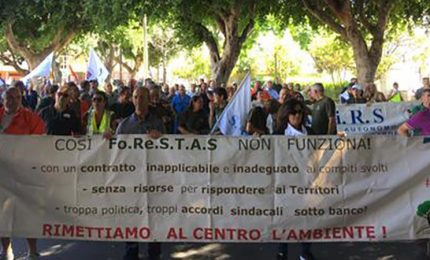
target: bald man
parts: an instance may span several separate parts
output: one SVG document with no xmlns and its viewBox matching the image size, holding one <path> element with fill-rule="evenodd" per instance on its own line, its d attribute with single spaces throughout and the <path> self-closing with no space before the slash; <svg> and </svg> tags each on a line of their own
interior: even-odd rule
<svg viewBox="0 0 430 260">
<path fill-rule="evenodd" d="M 23 135 L 41 135 L 45 133 L 45 126 L 43 121 L 37 114 L 22 106 L 22 93 L 17 87 L 12 87 L 5 91 L 2 96 L 4 106 L 0 108 L 0 134 Z M 10 238 L 1 238 L 2 246 L 3 249 L 1 259 L 13 260 L 14 256 Z M 28 259 L 36 259 L 39 255 L 37 252 L 36 239 L 27 238 L 29 252 L 28 253 Z"/>
</svg>

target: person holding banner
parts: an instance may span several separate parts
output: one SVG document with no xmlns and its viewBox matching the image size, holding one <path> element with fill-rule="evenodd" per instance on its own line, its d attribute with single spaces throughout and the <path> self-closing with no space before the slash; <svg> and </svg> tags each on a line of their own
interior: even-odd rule
<svg viewBox="0 0 430 260">
<path fill-rule="evenodd" d="M 36 114 L 22 106 L 22 94 L 21 90 L 15 87 L 7 89 L 2 95 L 2 98 L 5 106 L 0 108 L 0 134 L 23 135 L 43 135 L 45 132 L 45 126 L 42 119 Z M 14 256 L 10 238 L 1 238 L 2 246 L 2 255 L 0 259 L 13 260 Z M 29 250 L 27 258 L 31 260 L 33 259 L 37 259 L 39 255 L 37 249 L 36 239 L 29 238 L 27 239 L 28 245 L 28 250 Z"/>
<path fill-rule="evenodd" d="M 430 135 L 430 87 L 422 90 L 421 98 L 423 107 L 423 110 L 419 111 L 414 115 L 407 121 L 401 125 L 398 129 L 398 134 L 402 136 L 426 136 Z"/>
<path fill-rule="evenodd" d="M 277 120 L 277 129 L 276 134 L 284 135 L 290 137 L 298 137 L 307 135 L 312 134 L 312 129 L 305 126 L 305 114 L 306 108 L 305 103 L 301 101 L 294 98 L 291 98 L 279 108 Z M 301 252 L 300 259 L 306 260 L 310 260 L 314 259 L 314 257 L 310 250 L 311 246 L 311 243 L 301 243 Z M 281 243 L 279 246 L 279 251 L 276 259 L 283 260 L 288 260 L 288 243 Z"/>
<path fill-rule="evenodd" d="M 92 97 L 92 105 L 89 111 L 83 115 L 83 121 L 82 133 L 86 133 L 88 135 L 93 135 L 102 134 L 105 138 L 109 139 L 113 135 L 112 130 L 114 125 L 113 114 L 112 112 L 108 110 L 107 103 L 107 96 L 104 92 L 97 90 Z"/>
<path fill-rule="evenodd" d="M 144 87 L 137 87 L 133 92 L 132 99 L 135 109 L 133 114 L 121 121 L 116 131 L 116 135 L 127 134 L 146 134 L 153 138 L 158 138 L 165 133 L 164 125 L 162 119 L 158 117 L 157 113 L 150 112 L 150 99 L 149 90 Z M 136 242 L 126 242 L 126 251 L 123 260 L 139 260 L 139 244 Z M 161 243 L 148 243 L 148 251 L 149 259 L 159 259 L 161 254 Z"/>
<path fill-rule="evenodd" d="M 276 122 L 277 127 L 276 134 L 288 136 L 293 137 L 303 136 L 308 135 L 313 133 L 311 128 L 305 126 L 306 107 L 303 102 L 294 98 L 291 98 L 279 108 L 277 116 L 277 124 Z"/>
</svg>

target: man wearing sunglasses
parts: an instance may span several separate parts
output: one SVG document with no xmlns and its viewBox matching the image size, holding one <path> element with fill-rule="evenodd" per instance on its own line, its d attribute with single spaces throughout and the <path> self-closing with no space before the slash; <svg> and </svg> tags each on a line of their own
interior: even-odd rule
<svg viewBox="0 0 430 260">
<path fill-rule="evenodd" d="M 71 110 L 70 106 L 71 98 L 70 92 L 67 86 L 62 86 L 57 92 L 55 98 L 55 102 L 53 106 L 46 107 L 40 111 L 40 115 L 44 121 L 46 125 L 47 135 L 79 135 L 81 128 L 81 124 L 80 120 L 75 113 Z"/>
</svg>

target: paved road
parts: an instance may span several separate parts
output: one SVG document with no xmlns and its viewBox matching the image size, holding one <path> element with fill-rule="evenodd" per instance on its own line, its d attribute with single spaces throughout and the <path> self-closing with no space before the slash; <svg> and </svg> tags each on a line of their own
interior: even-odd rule
<svg viewBox="0 0 430 260">
<path fill-rule="evenodd" d="M 319 243 L 313 245 L 312 250 L 317 260 L 340 260 L 344 259 L 349 260 L 389 260 L 393 259 L 408 260 L 419 260 L 430 259 L 426 257 L 426 241 L 413 241 L 415 242 L 355 243 Z M 193 244 L 165 243 L 163 246 L 163 259 L 244 259 L 248 260 L 253 259 L 263 259 L 265 260 L 276 259 L 277 244 L 236 244 L 232 243 L 226 244 L 213 243 L 207 244 Z M 97 242 L 77 241 L 55 240 L 40 240 L 38 243 L 41 255 L 41 260 L 54 260 L 52 259 L 65 260 L 73 259 L 86 260 L 120 259 L 123 253 L 124 243 L 118 242 Z M 14 239 L 15 260 L 24 260 L 25 252 L 25 240 L 21 239 Z M 289 259 L 298 259 L 299 249 L 299 244 L 292 244 L 291 246 Z M 143 243 L 140 249 L 142 259 L 145 259 L 146 251 L 146 247 Z"/>
</svg>

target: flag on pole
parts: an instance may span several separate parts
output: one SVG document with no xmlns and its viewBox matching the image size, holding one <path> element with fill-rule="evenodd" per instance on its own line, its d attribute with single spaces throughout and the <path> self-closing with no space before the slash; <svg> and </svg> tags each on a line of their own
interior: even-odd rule
<svg viewBox="0 0 430 260">
<path fill-rule="evenodd" d="M 91 80 L 96 80 L 100 83 L 99 84 L 103 83 L 108 76 L 109 74 L 108 70 L 106 68 L 94 50 L 94 49 L 91 48 L 90 53 L 88 65 L 86 75 L 86 80 L 90 81 Z"/>
<path fill-rule="evenodd" d="M 237 136 L 242 135 L 242 129 L 246 122 L 247 115 L 251 107 L 251 78 L 249 72 L 245 77 L 232 99 L 228 104 L 219 118 L 212 129 L 211 134 L 217 129 L 219 128 L 222 134 L 226 135 Z"/>
<path fill-rule="evenodd" d="M 49 77 L 51 70 L 52 63 L 53 59 L 53 55 L 54 53 L 53 52 L 47 56 L 38 66 L 23 78 L 21 79 L 24 84 L 27 85 L 29 80 L 34 77 Z"/>
</svg>

